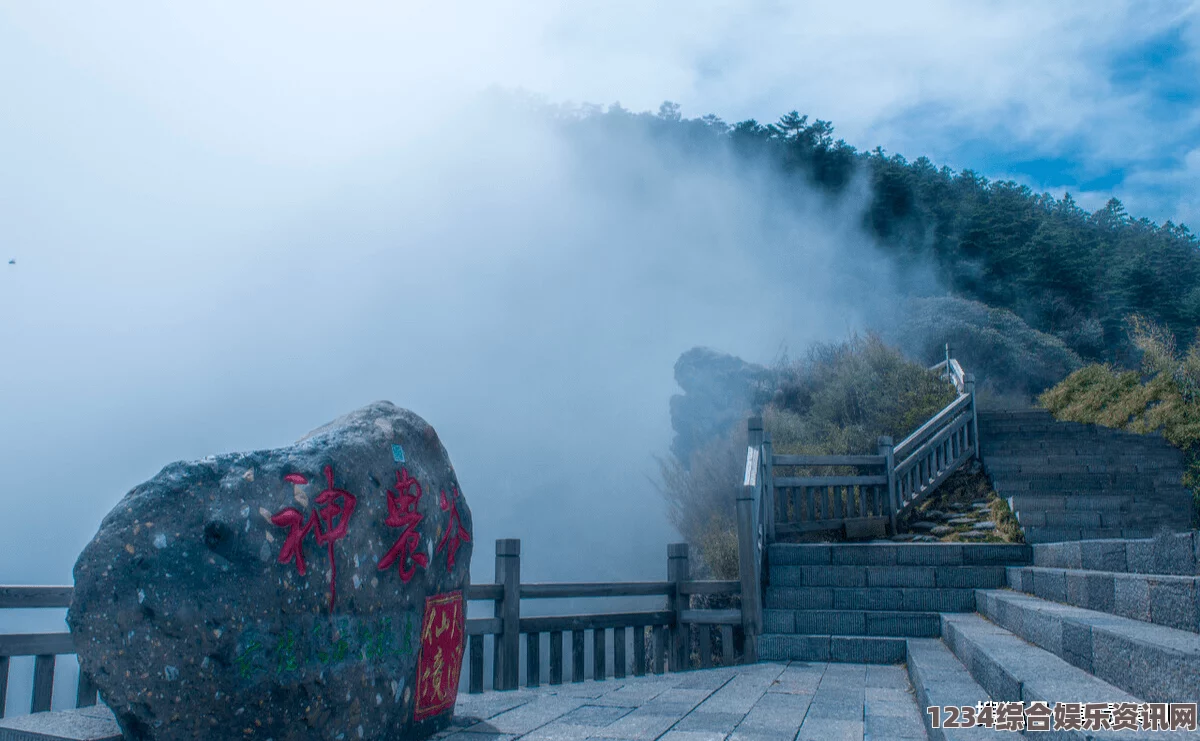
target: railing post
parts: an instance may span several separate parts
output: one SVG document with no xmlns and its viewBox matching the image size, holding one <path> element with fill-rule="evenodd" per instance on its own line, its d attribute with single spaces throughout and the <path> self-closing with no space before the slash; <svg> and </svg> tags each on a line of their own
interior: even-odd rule
<svg viewBox="0 0 1200 741">
<path fill-rule="evenodd" d="M 778 504 L 775 497 L 773 482 L 773 453 L 771 437 L 769 431 L 764 431 L 763 436 L 761 464 L 762 468 L 764 505 L 763 512 L 765 516 L 764 527 L 765 533 L 764 544 L 774 542 L 777 511 Z"/>
<path fill-rule="evenodd" d="M 975 378 L 973 373 L 964 373 L 964 383 L 967 393 L 970 397 L 971 401 L 971 412 L 972 416 L 971 425 L 971 434 L 975 457 L 977 461 L 981 461 L 978 433 L 977 414 L 975 392 Z"/>
<path fill-rule="evenodd" d="M 681 620 L 682 612 L 689 608 L 690 597 L 681 592 L 682 582 L 689 580 L 689 555 L 687 543 L 674 543 L 668 545 L 667 580 L 674 583 L 674 589 L 668 600 L 668 610 L 674 611 L 674 624 L 671 631 L 669 657 L 669 670 L 673 672 L 682 671 L 687 668 L 690 645 L 688 638 L 689 626 Z"/>
<path fill-rule="evenodd" d="M 743 662 L 752 663 L 757 662 L 757 651 L 756 638 L 760 631 L 761 621 L 761 588 L 759 566 L 760 555 L 758 551 L 754 520 L 754 490 L 758 483 L 743 485 L 738 495 L 736 506 L 739 552 L 739 571 L 741 586 L 741 606 L 744 637 Z"/>
<path fill-rule="evenodd" d="M 520 556 L 520 539 L 496 539 L 495 583 L 503 585 L 503 597 L 495 604 L 495 617 L 502 619 L 501 632 L 495 636 L 493 670 L 493 688 L 497 690 L 516 690 L 519 684 Z"/>
<path fill-rule="evenodd" d="M 756 539 L 760 534 L 764 545 L 774 539 L 774 511 L 775 507 L 774 492 L 770 485 L 770 476 L 773 466 L 770 457 L 771 446 L 769 433 L 765 432 L 762 417 L 755 416 L 748 419 L 748 444 L 759 450 L 758 473 L 760 480 L 759 497 L 755 513 Z M 758 567 L 761 577 L 762 567 L 761 560 Z M 760 551 L 759 558 L 764 555 Z"/>
<path fill-rule="evenodd" d="M 878 438 L 877 443 L 879 455 L 885 456 L 885 475 L 887 479 L 887 500 L 889 504 L 889 515 L 891 528 L 893 536 L 898 533 L 897 524 L 897 514 L 899 507 L 896 495 L 896 484 L 894 472 L 894 455 L 893 438 L 885 435 Z"/>
<path fill-rule="evenodd" d="M 763 426 L 763 422 L 761 417 L 755 416 L 748 419 L 747 427 L 748 429 L 748 445 L 754 447 L 761 447 L 764 439 Z"/>
</svg>

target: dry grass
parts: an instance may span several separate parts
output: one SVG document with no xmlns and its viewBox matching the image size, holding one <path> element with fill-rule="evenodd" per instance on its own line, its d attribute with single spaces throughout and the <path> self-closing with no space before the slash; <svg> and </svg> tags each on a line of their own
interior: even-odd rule
<svg viewBox="0 0 1200 741">
<path fill-rule="evenodd" d="M 993 489 L 986 475 L 978 464 L 974 462 L 951 475 L 941 486 L 912 511 L 906 514 L 898 524 L 900 532 L 910 532 L 911 523 L 924 519 L 924 513 L 934 510 L 945 512 L 954 510 L 950 505 L 969 505 L 977 501 L 988 501 L 991 518 L 996 524 L 996 533 L 982 538 L 966 538 L 961 534 L 972 529 L 969 525 L 957 526 L 954 532 L 944 535 L 940 539 L 946 542 L 1023 542 L 1023 535 L 1007 504 Z"/>
<path fill-rule="evenodd" d="M 990 502 L 992 518 L 996 525 L 996 530 L 1005 542 L 1024 543 L 1023 533 L 1017 520 L 1006 500 L 996 495 Z"/>
<path fill-rule="evenodd" d="M 709 525 L 701 534 L 696 545 L 705 568 L 711 578 L 721 580 L 733 580 L 739 578 L 739 565 L 738 538 L 734 520 L 715 515 L 710 521 Z"/>
</svg>

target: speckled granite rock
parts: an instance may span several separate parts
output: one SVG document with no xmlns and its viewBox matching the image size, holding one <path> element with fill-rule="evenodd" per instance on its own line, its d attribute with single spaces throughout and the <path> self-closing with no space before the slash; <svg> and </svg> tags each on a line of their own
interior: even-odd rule
<svg viewBox="0 0 1200 741">
<path fill-rule="evenodd" d="M 67 617 L 81 660 L 128 739 L 414 739 L 444 728 L 452 713 L 465 635 L 463 589 L 469 583 L 472 519 L 448 456 L 432 427 L 412 413 L 380 401 L 319 428 L 291 447 L 173 464 L 129 493 L 108 516 L 75 565 L 75 596 Z"/>
</svg>

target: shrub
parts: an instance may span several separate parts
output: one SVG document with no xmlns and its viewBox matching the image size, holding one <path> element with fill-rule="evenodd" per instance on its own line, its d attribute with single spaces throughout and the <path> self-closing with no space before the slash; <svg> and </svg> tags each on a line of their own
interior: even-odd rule
<svg viewBox="0 0 1200 741">
<path fill-rule="evenodd" d="M 897 349 L 887 346 L 878 335 L 853 336 L 843 343 L 814 345 L 803 361 L 782 360 L 775 370 L 778 387 L 773 399 L 763 410 L 764 426 L 771 433 L 775 451 L 780 453 L 843 454 L 875 453 L 878 436 L 889 435 L 898 442 L 955 399 L 955 392 L 949 384 L 921 365 L 905 358 Z"/>
<path fill-rule="evenodd" d="M 1023 395 L 1025 402 L 1083 365 L 1081 358 L 1057 337 L 1035 330 L 1011 311 L 989 307 L 981 303 L 953 297 L 911 298 L 884 333 L 918 361 L 933 364 L 944 358 L 945 344 L 950 343 L 952 356 L 959 360 L 965 370 L 975 375 L 981 391 L 990 396 Z"/>
<path fill-rule="evenodd" d="M 692 455 L 690 465 L 686 465 L 673 455 L 658 459 L 660 481 L 656 483 L 667 504 L 668 519 L 697 553 L 699 573 L 719 579 L 736 579 L 738 574 L 737 543 L 735 524 L 735 498 L 741 486 L 744 473 L 747 439 L 745 422 L 741 421 L 724 436 L 711 440 Z"/>
</svg>

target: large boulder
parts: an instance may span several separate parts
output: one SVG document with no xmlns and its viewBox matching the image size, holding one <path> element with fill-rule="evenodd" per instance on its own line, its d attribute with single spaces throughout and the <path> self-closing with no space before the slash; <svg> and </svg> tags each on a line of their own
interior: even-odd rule
<svg viewBox="0 0 1200 741">
<path fill-rule="evenodd" d="M 454 708 L 465 636 L 464 588 L 469 584 L 472 520 L 448 456 L 432 427 L 412 412 L 379 401 L 320 428 L 290 447 L 173 464 L 123 497 L 74 566 L 75 595 L 67 617 L 82 664 L 129 739 L 334 739 L 408 739 L 425 737 L 445 726 Z"/>
<path fill-rule="evenodd" d="M 744 424 L 746 417 L 761 410 L 763 394 L 770 384 L 771 373 L 767 368 L 709 348 L 697 347 L 682 354 L 675 364 L 674 371 L 676 382 L 685 393 L 670 397 L 670 408 L 672 426 L 676 434 L 672 443 L 672 453 L 683 466 L 690 467 L 692 456 L 713 440 L 727 435 L 735 424 Z"/>
</svg>

